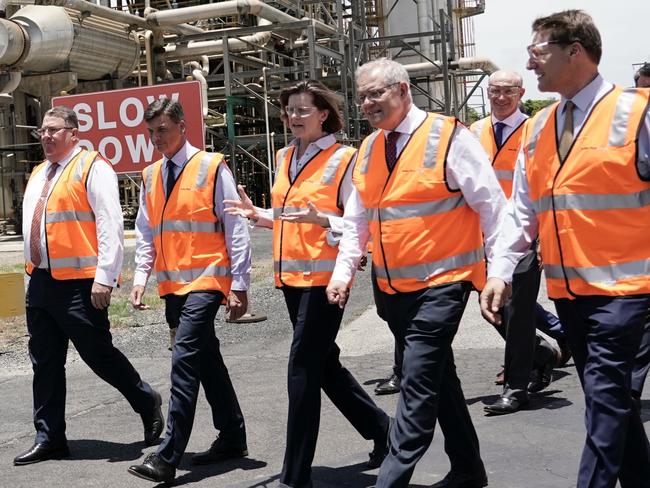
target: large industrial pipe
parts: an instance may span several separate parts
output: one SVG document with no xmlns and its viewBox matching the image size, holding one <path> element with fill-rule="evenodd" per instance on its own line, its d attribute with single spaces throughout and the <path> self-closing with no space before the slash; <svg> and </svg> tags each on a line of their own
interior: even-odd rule
<svg viewBox="0 0 650 488">
<path fill-rule="evenodd" d="M 223 40 L 202 41 L 191 41 L 184 45 L 172 44 L 165 46 L 165 53 L 161 55 L 165 59 L 175 59 L 194 58 L 205 55 L 215 55 L 223 53 Z M 240 38 L 228 38 L 228 48 L 230 52 L 238 52 L 250 50 L 252 45 L 259 45 L 263 46 L 267 44 L 272 35 L 271 31 L 263 31 L 247 36 L 243 36 Z M 263 26 L 272 24 L 269 20 L 262 18 L 258 18 L 258 25 Z"/>
<path fill-rule="evenodd" d="M 268 20 L 272 22 L 285 23 L 298 22 L 298 19 L 275 8 L 259 0 L 228 0 L 223 2 L 198 5 L 174 9 L 145 13 L 146 21 L 156 26 L 170 26 L 182 22 L 201 20 L 230 15 L 254 15 Z M 313 21 L 318 32 L 332 34 L 336 29 L 318 21 Z"/>
<path fill-rule="evenodd" d="M 500 68 L 488 58 L 474 57 L 466 57 L 453 61 L 449 61 L 449 69 L 463 69 L 468 70 L 473 69 L 477 69 L 481 70 L 487 74 L 491 74 Z M 442 61 L 436 61 L 436 65 L 428 62 L 405 64 L 404 67 L 411 76 L 415 76 L 419 75 L 424 76 L 441 73 Z"/>
<path fill-rule="evenodd" d="M 0 72 L 0 94 L 10 94 L 17 88 L 20 83 L 21 79 L 21 73 L 17 71 L 10 71 L 8 72 Z"/>
</svg>

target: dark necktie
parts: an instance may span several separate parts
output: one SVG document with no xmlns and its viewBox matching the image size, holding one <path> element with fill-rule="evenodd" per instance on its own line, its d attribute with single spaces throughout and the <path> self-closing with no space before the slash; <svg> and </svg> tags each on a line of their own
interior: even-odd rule
<svg viewBox="0 0 650 488">
<path fill-rule="evenodd" d="M 43 214 L 52 179 L 54 178 L 56 171 L 58 167 L 58 163 L 52 163 L 45 182 L 40 196 L 35 206 L 30 231 L 30 259 L 34 267 L 38 267 L 42 261 L 40 242 L 41 233 L 40 232 Z"/>
<path fill-rule="evenodd" d="M 167 162 L 167 167 L 166 190 L 166 198 L 169 198 L 174 186 L 176 179 L 175 168 L 175 164 L 170 158 Z"/>
<path fill-rule="evenodd" d="M 564 112 L 564 124 L 558 147 L 558 153 L 562 162 L 564 161 L 566 157 L 573 140 L 573 110 L 575 105 L 572 101 L 568 100 L 565 105 Z"/>
<path fill-rule="evenodd" d="M 386 141 L 385 152 L 386 162 L 389 172 L 393 169 L 397 161 L 397 141 L 401 134 L 401 133 L 394 131 L 387 135 Z"/>
<path fill-rule="evenodd" d="M 503 130 L 506 124 L 502 122 L 497 122 L 494 126 L 494 131 L 495 141 L 498 149 L 502 148 L 503 140 Z"/>
</svg>

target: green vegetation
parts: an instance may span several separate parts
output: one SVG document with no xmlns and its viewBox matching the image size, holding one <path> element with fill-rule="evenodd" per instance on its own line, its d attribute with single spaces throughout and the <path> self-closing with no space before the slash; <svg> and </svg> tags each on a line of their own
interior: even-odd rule
<svg viewBox="0 0 650 488">
<path fill-rule="evenodd" d="M 537 99 L 528 99 L 523 102 L 523 107 L 524 107 L 523 111 L 530 116 L 532 116 L 540 110 L 556 102 L 558 100 L 555 98 L 548 98 L 543 100 Z"/>
</svg>

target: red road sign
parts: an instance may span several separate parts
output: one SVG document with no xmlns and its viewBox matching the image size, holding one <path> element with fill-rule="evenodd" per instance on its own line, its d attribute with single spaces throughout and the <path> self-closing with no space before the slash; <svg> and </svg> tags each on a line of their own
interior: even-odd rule
<svg viewBox="0 0 650 488">
<path fill-rule="evenodd" d="M 97 150 L 113 164 L 117 173 L 139 172 L 150 163 L 163 157 L 151 144 L 143 118 L 146 107 L 156 99 L 165 96 L 180 102 L 183 107 L 187 124 L 186 134 L 189 142 L 196 147 L 204 149 L 204 128 L 201 103 L 201 90 L 199 81 L 185 82 L 64 96 L 52 98 L 53 106 L 64 105 L 73 109 L 78 115 L 80 145 L 89 150 Z"/>
</svg>

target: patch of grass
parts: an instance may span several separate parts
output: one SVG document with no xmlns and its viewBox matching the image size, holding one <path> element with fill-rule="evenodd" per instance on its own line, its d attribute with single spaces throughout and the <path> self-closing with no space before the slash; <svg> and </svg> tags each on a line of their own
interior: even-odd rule
<svg viewBox="0 0 650 488">
<path fill-rule="evenodd" d="M 4 265 L 0 265 L 0 273 L 24 273 L 25 270 L 24 263 L 14 263 L 16 264 Z"/>
</svg>

